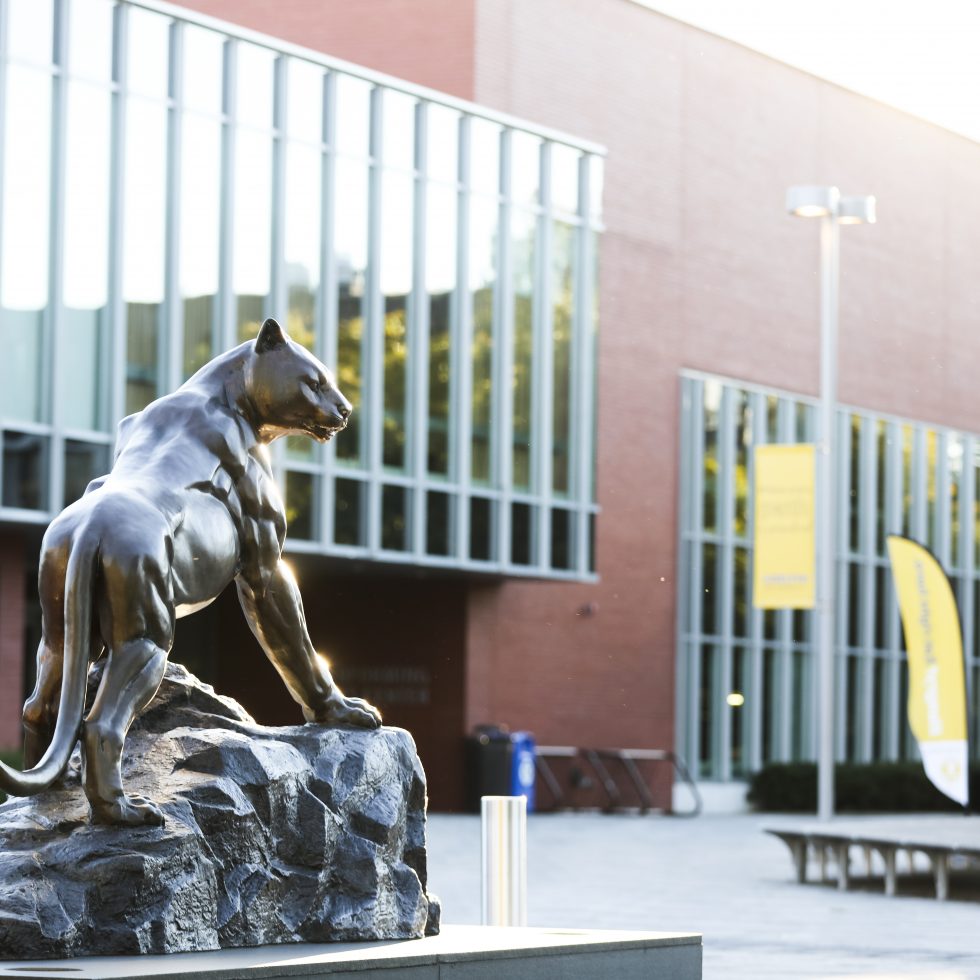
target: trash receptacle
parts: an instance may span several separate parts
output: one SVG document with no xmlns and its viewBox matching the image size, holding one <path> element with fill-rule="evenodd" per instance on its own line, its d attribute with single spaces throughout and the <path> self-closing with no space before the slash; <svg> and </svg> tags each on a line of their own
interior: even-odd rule
<svg viewBox="0 0 980 980">
<path fill-rule="evenodd" d="M 466 801 L 469 812 L 479 812 L 481 796 L 526 796 L 528 813 L 533 810 L 535 783 L 535 742 L 532 734 L 527 732 L 509 732 L 505 726 L 480 725 L 466 741 Z"/>
</svg>

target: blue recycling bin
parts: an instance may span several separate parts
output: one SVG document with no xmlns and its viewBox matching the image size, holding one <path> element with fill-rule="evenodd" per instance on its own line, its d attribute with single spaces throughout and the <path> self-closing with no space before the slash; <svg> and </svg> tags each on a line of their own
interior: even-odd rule
<svg viewBox="0 0 980 980">
<path fill-rule="evenodd" d="M 535 757 L 535 742 L 532 734 L 525 731 L 511 732 L 511 757 L 510 796 L 525 796 L 527 801 L 527 812 L 533 812 L 535 801 L 535 782 L 536 778 Z"/>
</svg>

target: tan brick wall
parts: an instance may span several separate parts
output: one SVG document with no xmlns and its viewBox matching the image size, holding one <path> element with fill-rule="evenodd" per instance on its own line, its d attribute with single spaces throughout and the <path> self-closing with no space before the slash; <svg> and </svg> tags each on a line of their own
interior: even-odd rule
<svg viewBox="0 0 980 980">
<path fill-rule="evenodd" d="M 278 38 L 464 98 L 471 97 L 474 72 L 472 42 L 475 0 L 276 0 L 188 0 L 180 5 Z"/>
</svg>

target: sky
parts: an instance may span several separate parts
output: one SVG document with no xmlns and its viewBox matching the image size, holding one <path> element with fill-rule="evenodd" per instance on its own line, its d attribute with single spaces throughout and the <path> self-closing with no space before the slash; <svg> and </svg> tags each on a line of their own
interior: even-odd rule
<svg viewBox="0 0 980 980">
<path fill-rule="evenodd" d="M 633 0 L 638 3 L 730 39 L 853 90 L 980 141 L 980 0 Z"/>
</svg>

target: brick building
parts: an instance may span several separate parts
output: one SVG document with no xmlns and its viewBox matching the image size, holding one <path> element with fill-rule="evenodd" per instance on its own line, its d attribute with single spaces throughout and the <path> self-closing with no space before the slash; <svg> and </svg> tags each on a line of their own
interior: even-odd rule
<svg viewBox="0 0 980 980">
<path fill-rule="evenodd" d="M 913 752 L 903 717 L 903 645 L 882 546 L 885 531 L 902 530 L 929 543 L 949 568 L 960 598 L 974 703 L 978 684 L 980 408 L 973 396 L 980 289 L 971 273 L 980 240 L 977 144 L 626 0 L 284 0 L 277 4 L 200 0 L 177 6 L 0 0 L 9 31 L 3 233 L 16 231 L 19 116 L 9 93 L 33 70 L 58 92 L 62 56 L 71 66 L 72 38 L 114 19 L 116 43 L 168 44 L 155 79 L 89 55 L 80 76 L 105 93 L 94 142 L 127 179 L 116 92 L 157 105 L 162 187 L 155 220 L 160 254 L 180 252 L 180 227 L 196 227 L 204 202 L 215 211 L 196 236 L 195 268 L 180 272 L 177 254 L 159 263 L 159 300 L 137 273 L 126 295 L 126 218 L 106 224 L 104 316 L 95 327 L 69 303 L 71 253 L 72 183 L 52 185 L 51 235 L 22 260 L 62 249 L 36 303 L 3 300 L 19 265 L 0 270 L 0 315 L 8 351 L 5 409 L 0 555 L 0 668 L 12 707 L 30 676 L 24 649 L 37 641 L 28 581 L 40 531 L 72 479 L 103 464 L 114 418 L 183 379 L 198 352 L 242 339 L 261 311 L 288 315 L 363 388 L 365 425 L 353 461 L 284 447 L 278 460 L 293 513 L 292 548 L 315 643 L 328 651 L 348 690 L 378 699 L 389 720 L 415 732 L 437 808 L 462 804 L 464 733 L 487 721 L 533 730 L 541 743 L 678 748 L 706 781 L 735 781 L 768 760 L 814 757 L 812 616 L 750 609 L 752 445 L 814 439 L 818 360 L 817 233 L 782 210 L 785 187 L 810 182 L 878 195 L 881 223 L 842 234 L 840 470 L 838 753 L 844 759 L 900 758 Z M 233 596 L 179 625 L 175 654 L 270 723 L 297 716 L 242 622 Z M 351 192 L 291 207 L 289 157 L 292 63 L 305 57 L 293 44 L 322 53 L 326 127 L 311 143 L 348 166 Z M 60 408 L 41 353 L 72 324 L 90 332 L 114 394 L 78 431 L 74 405 Z M 50 182 L 72 146 L 71 106 L 36 84 L 30 94 L 50 115 Z M 445 286 L 425 278 L 438 262 L 436 184 L 443 181 L 458 252 Z M 194 120 L 179 131 L 213 147 L 214 164 L 183 164 L 172 117 L 186 111 Z M 235 228 L 265 240 L 266 285 L 246 293 L 237 282 L 255 268 Z M 406 232 L 381 186 L 388 166 L 414 201 Z M 236 188 L 270 199 L 268 228 L 237 209 Z M 288 240 L 308 211 L 325 214 L 323 241 Z M 472 241 L 482 194 L 492 217 L 482 253 Z M 350 241 L 351 268 L 330 264 L 362 217 L 365 242 Z M 43 326 L 39 348 L 24 348 L 25 308 Z M 237 163 L 236 145 L 268 155 L 265 169 Z M 3 711 L 0 742 L 16 740 L 14 708 Z M 444 320 L 451 352 L 442 363 L 432 341 Z M 410 379 L 396 409 L 370 385 L 398 392 L 398 378 Z M 592 379 L 592 300 L 602 313 Z M 462 137 L 433 143 L 440 115 Z M 482 380 L 490 386 L 490 409 L 472 399 Z M 432 378 L 451 377 L 442 408 Z M 599 273 L 594 296 L 589 272 L 598 240 Z M 375 342 L 356 332 L 353 302 Z M 399 162 L 385 155 L 409 129 Z M 517 215 L 528 216 L 531 238 L 520 238 Z M 401 112 L 408 122 L 377 146 Z M 384 360 L 404 340 L 405 362 Z M 529 260 L 527 289 L 514 267 Z M 450 435 L 440 464 L 440 423 Z M 667 774 L 652 774 L 666 800 Z M 188 77 L 190 54 L 204 67 Z M 292 275 L 309 254 L 306 278 Z M 66 206 L 66 232 L 53 216 Z"/>
</svg>

